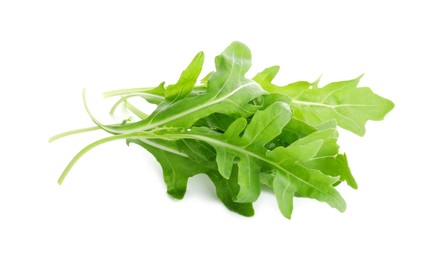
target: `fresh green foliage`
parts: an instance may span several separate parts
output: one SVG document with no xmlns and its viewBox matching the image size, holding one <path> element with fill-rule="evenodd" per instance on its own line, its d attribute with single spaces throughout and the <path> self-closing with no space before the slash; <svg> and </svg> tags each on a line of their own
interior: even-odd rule
<svg viewBox="0 0 441 260">
<path fill-rule="evenodd" d="M 238 203 L 234 201 L 234 197 L 237 192 L 236 183 L 233 178 L 226 179 L 218 174 L 215 159 L 216 155 L 214 149 L 206 143 L 195 140 L 187 139 L 183 139 L 175 141 L 166 141 L 158 139 L 138 139 L 130 140 L 129 138 L 128 143 L 136 143 L 144 148 L 154 155 L 157 160 L 161 163 L 165 182 L 167 186 L 167 192 L 176 199 L 182 199 L 186 191 L 187 183 L 189 178 L 201 173 L 205 174 L 211 179 L 215 186 L 218 197 L 228 208 L 245 216 L 252 216 L 254 213 L 251 203 Z"/>
<path fill-rule="evenodd" d="M 392 102 L 375 94 L 368 87 L 356 88 L 361 77 L 351 80 L 331 83 L 322 88 L 317 87 L 318 82 L 312 83 L 301 81 L 289 84 L 285 86 L 277 86 L 271 83 L 279 70 L 279 66 L 273 66 L 256 75 L 253 79 L 257 82 L 268 92 L 285 94 L 291 98 L 290 104 L 293 109 L 293 117 L 304 121 L 309 124 L 314 126 L 328 121 L 335 120 L 339 126 L 361 136 L 365 134 L 365 125 L 368 120 L 382 120 L 384 117 L 394 106 Z"/>
<path fill-rule="evenodd" d="M 157 87 L 119 90 L 104 93 L 105 97 L 120 97 L 109 112 L 115 113 L 117 107 L 123 105 L 137 117 L 139 121 L 125 120 L 121 124 L 103 125 L 91 114 L 84 96 L 86 110 L 97 126 L 71 131 L 54 136 L 50 141 L 73 134 L 101 129 L 113 135 L 99 140 L 87 146 L 74 157 L 59 178 L 60 185 L 73 165 L 92 148 L 107 142 L 123 139 L 129 144 L 133 143 L 139 145 L 155 156 L 161 166 L 168 193 L 176 199 L 182 199 L 186 193 L 188 179 L 198 174 L 206 174 L 213 183 L 218 197 L 228 209 L 245 216 L 252 216 L 254 212 L 252 204 L 257 200 L 264 186 L 275 194 L 280 211 L 287 218 L 291 218 L 294 197 L 312 198 L 325 203 L 343 212 L 347 204 L 336 189 L 337 184 L 344 182 L 356 190 L 358 186 L 349 168 L 346 155 L 339 152 L 337 125 L 360 135 L 365 135 L 365 124 L 367 120 L 381 120 L 394 107 L 392 102 L 373 93 L 368 87 L 357 88 L 360 79 L 331 83 L 321 88 L 314 82 L 301 81 L 282 86 L 271 84 L 280 67 L 271 67 L 256 75 L 252 80 L 244 77 L 251 65 L 251 52 L 245 45 L 239 42 L 234 42 L 215 58 L 216 70 L 208 74 L 198 82 L 205 56 L 201 51 L 196 55 L 175 84 L 160 83 Z M 151 113 L 143 111 L 129 101 L 135 96 L 157 106 Z"/>
</svg>

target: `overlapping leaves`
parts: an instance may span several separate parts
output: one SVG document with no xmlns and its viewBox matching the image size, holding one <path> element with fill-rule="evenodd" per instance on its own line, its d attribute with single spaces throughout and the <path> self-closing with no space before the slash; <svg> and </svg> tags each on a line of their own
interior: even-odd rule
<svg viewBox="0 0 441 260">
<path fill-rule="evenodd" d="M 163 83 L 154 88 L 131 89 L 108 92 L 105 96 L 120 96 L 121 98 L 112 109 L 112 114 L 121 103 L 139 117 L 138 122 L 128 121 L 118 125 L 103 125 L 91 115 L 98 127 L 114 135 L 92 143 L 77 154 L 60 177 L 60 183 L 77 160 L 90 149 L 105 142 L 126 138 L 128 143 L 136 143 L 152 153 L 161 165 L 168 193 L 178 199 L 184 198 L 188 179 L 198 174 L 206 174 L 214 184 L 217 195 L 228 209 L 249 217 L 255 213 L 251 204 L 259 198 L 262 185 L 269 187 L 275 194 L 280 211 L 287 218 L 291 218 L 294 197 L 303 197 L 315 199 L 341 211 L 345 211 L 346 203 L 336 189 L 338 183 L 345 182 L 354 189 L 358 187 L 350 171 L 346 155 L 339 153 L 337 125 L 360 135 L 365 133 L 366 120 L 381 120 L 393 107 L 393 103 L 375 94 L 368 88 L 357 88 L 359 78 L 354 80 L 332 83 L 320 89 L 317 84 L 304 81 L 278 87 L 271 82 L 278 71 L 278 67 L 271 67 L 256 75 L 252 81 L 244 76 L 251 66 L 251 53 L 243 43 L 234 42 L 215 59 L 216 71 L 207 75 L 198 83 L 205 54 L 198 53 L 176 83 L 167 86 Z M 158 106 L 150 115 L 128 102 L 133 97 L 139 97 Z M 83 131 L 77 130 L 64 135 Z"/>
<path fill-rule="evenodd" d="M 289 103 L 293 109 L 293 117 L 302 120 L 311 125 L 317 125 L 330 120 L 335 120 L 339 126 L 361 136 L 365 134 L 365 125 L 368 120 L 382 120 L 384 117 L 394 106 L 392 102 L 373 93 L 372 90 L 366 87 L 358 88 L 360 77 L 352 80 L 331 83 L 319 89 L 316 83 L 310 83 L 305 81 L 301 81 L 289 84 L 285 86 L 276 86 L 272 82 L 279 70 L 279 66 L 274 66 L 266 69 L 254 77 L 254 80 L 260 84 L 264 89 L 270 92 L 285 94 L 291 98 Z"/>
</svg>

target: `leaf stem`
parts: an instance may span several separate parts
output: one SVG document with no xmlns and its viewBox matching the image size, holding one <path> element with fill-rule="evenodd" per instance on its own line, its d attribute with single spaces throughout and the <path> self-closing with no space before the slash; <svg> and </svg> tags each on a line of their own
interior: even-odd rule
<svg viewBox="0 0 441 260">
<path fill-rule="evenodd" d="M 134 88 L 130 89 L 122 89 L 104 92 L 103 95 L 106 98 L 116 96 L 126 95 L 138 93 L 146 94 L 148 94 L 144 92 L 154 89 L 155 88 Z M 148 93 L 149 94 L 155 96 L 162 97 L 158 95 Z"/>
<path fill-rule="evenodd" d="M 110 115 L 113 115 L 118 106 L 122 103 L 124 103 L 130 111 L 134 113 L 137 116 L 142 119 L 144 119 L 148 117 L 148 114 L 147 114 L 143 112 L 128 101 L 128 98 L 135 97 L 142 97 L 143 93 L 142 95 L 134 94 L 121 97 L 118 101 L 114 104 L 109 112 Z"/>
<path fill-rule="evenodd" d="M 148 117 L 148 114 L 145 113 L 139 109 L 126 99 L 124 102 L 127 108 L 133 113 L 141 119 L 144 119 Z"/>
<path fill-rule="evenodd" d="M 134 133 L 117 135 L 104 138 L 94 142 L 90 144 L 84 148 L 73 157 L 73 158 L 66 167 L 61 175 L 58 180 L 58 183 L 61 185 L 67 175 L 72 168 L 81 157 L 89 151 L 94 148 L 102 144 L 113 141 L 123 139 L 132 138 L 130 139 L 152 138 L 157 137 L 156 135 L 150 132 L 144 132 L 140 133 Z"/>
<path fill-rule="evenodd" d="M 88 132 L 93 131 L 100 130 L 101 128 L 97 126 L 93 126 L 95 127 L 90 127 L 78 129 L 68 131 L 60 133 L 60 134 L 55 135 L 51 137 L 50 137 L 48 141 L 51 142 L 55 141 L 61 138 L 76 134 Z"/>
</svg>

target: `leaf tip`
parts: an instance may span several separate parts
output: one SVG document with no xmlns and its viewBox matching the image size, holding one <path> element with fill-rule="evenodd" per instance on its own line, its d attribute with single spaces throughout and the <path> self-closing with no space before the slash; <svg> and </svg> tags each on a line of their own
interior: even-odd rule
<svg viewBox="0 0 441 260">
<path fill-rule="evenodd" d="M 385 107 L 387 108 L 385 108 L 387 112 L 385 113 L 387 113 L 394 109 L 395 107 L 395 106 L 394 102 L 390 101 L 392 100 L 386 99 L 387 101 Z"/>
<path fill-rule="evenodd" d="M 359 189 L 358 188 L 358 184 L 354 181 L 354 182 L 349 184 L 349 186 L 355 190 Z"/>
<path fill-rule="evenodd" d="M 204 61 L 205 55 L 203 51 L 201 51 L 197 53 L 194 58 L 193 61 L 194 62 L 198 63 L 201 67 L 202 65 L 202 64 Z"/>
<path fill-rule="evenodd" d="M 283 211 L 281 212 L 284 217 L 289 220 L 291 220 L 292 216 L 292 210 L 291 212 L 287 212 Z"/>
<path fill-rule="evenodd" d="M 185 187 L 184 189 L 180 188 L 182 189 L 172 188 L 174 189 L 168 189 L 167 192 L 170 196 L 174 198 L 174 199 L 181 200 L 184 198 L 186 191 Z"/>
<path fill-rule="evenodd" d="M 361 127 L 357 130 L 354 129 L 353 132 L 354 133 L 361 137 L 363 137 L 366 133 L 366 129 L 363 125 L 363 127 Z"/>
<path fill-rule="evenodd" d="M 272 66 L 267 68 L 264 70 L 274 72 L 275 74 L 279 72 L 280 70 L 280 66 L 278 65 L 274 65 Z"/>
<path fill-rule="evenodd" d="M 324 73 L 320 74 L 318 78 L 313 82 L 312 81 L 311 85 L 313 88 L 318 88 L 318 85 L 320 81 L 322 76 L 324 75 L 322 74 Z"/>
<path fill-rule="evenodd" d="M 338 211 L 342 213 L 346 211 L 347 207 L 347 205 L 344 199 L 342 197 L 341 200 L 338 201 L 336 207 L 335 207 Z"/>
</svg>

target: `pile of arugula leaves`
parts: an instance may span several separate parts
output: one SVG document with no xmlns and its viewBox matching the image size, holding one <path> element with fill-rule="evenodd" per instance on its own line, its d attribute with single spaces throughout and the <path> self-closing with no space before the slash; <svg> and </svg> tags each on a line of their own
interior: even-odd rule
<svg viewBox="0 0 441 260">
<path fill-rule="evenodd" d="M 291 218 L 294 197 L 312 198 L 325 203 L 343 212 L 347 205 L 335 187 L 343 181 L 356 190 L 357 184 L 349 168 L 346 155 L 339 153 L 337 125 L 360 136 L 364 135 L 366 120 L 381 120 L 395 106 L 392 102 L 375 94 L 368 87 L 357 87 L 360 77 L 352 80 L 331 83 L 323 87 L 318 87 L 318 82 L 299 81 L 283 86 L 277 86 L 271 82 L 278 72 L 279 66 L 269 67 L 251 79 L 244 77 L 251 65 L 251 54 L 247 46 L 239 42 L 234 42 L 215 58 L 216 70 L 198 82 L 205 56 L 201 51 L 194 58 L 175 84 L 166 86 L 163 82 L 157 87 L 119 90 L 104 93 L 105 97 L 120 96 L 119 101 L 112 107 L 111 114 L 122 103 L 138 119 L 134 121 L 126 120 L 119 124 L 103 125 L 91 114 L 85 101 L 85 108 L 97 126 L 68 132 L 52 137 L 50 141 L 72 134 L 101 129 L 113 135 L 89 144 L 75 156 L 59 178 L 60 185 L 69 171 L 79 158 L 92 148 L 107 142 L 121 139 L 140 145 L 154 155 L 162 167 L 168 193 L 179 200 L 184 196 L 189 178 L 198 174 L 206 174 L 214 184 L 217 195 L 227 208 L 244 216 L 252 216 L 254 212 L 252 204 L 258 199 L 263 185 L 268 187 L 275 194 L 280 211 L 287 218 Z M 132 97 L 140 97 L 148 103 L 158 105 L 154 111 L 148 114 L 129 102 Z"/>
</svg>

